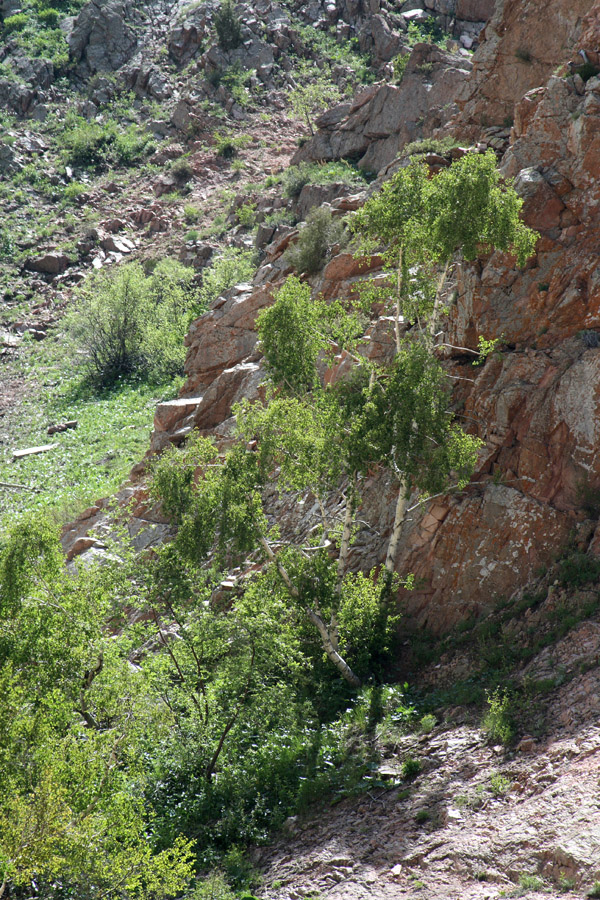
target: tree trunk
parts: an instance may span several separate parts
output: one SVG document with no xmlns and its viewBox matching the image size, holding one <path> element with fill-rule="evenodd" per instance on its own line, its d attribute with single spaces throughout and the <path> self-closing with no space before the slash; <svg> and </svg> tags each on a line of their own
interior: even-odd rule
<svg viewBox="0 0 600 900">
<path fill-rule="evenodd" d="M 394 568 L 402 525 L 404 520 L 408 501 L 408 486 L 404 480 L 401 483 L 397 499 L 394 524 L 388 547 L 385 563 L 385 568 L 390 574 L 394 572 Z"/>
<path fill-rule="evenodd" d="M 357 688 L 361 686 L 361 681 L 347 664 L 334 647 L 329 630 L 322 618 L 313 610 L 309 608 L 307 614 L 310 620 L 316 627 L 321 637 L 323 648 L 327 656 L 338 670 L 344 679 L 352 686 Z"/>
<path fill-rule="evenodd" d="M 445 284 L 449 263 L 447 262 L 444 267 L 443 271 L 438 282 L 429 329 L 429 336 L 432 344 L 434 339 L 441 298 L 441 293 Z"/>
</svg>

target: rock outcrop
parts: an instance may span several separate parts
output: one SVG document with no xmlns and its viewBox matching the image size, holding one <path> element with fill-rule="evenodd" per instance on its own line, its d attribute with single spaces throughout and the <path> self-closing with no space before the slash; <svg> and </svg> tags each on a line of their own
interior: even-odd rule
<svg viewBox="0 0 600 900">
<path fill-rule="evenodd" d="M 457 98 L 461 111 L 460 126 L 470 126 L 473 131 L 486 125 L 500 125 L 513 120 L 515 106 L 527 91 L 544 84 L 553 71 L 568 60 L 581 33 L 583 20 L 590 9 L 590 0 L 557 0 L 551 4 L 539 2 L 524 3 L 520 0 L 497 0 L 494 14 L 479 37 L 481 45 L 476 55 L 473 74 Z"/>
<path fill-rule="evenodd" d="M 402 147 L 410 142 L 430 136 L 457 110 L 451 101 L 467 78 L 472 64 L 465 56 L 447 53 L 434 44 L 418 44 L 411 53 L 401 84 L 395 85 L 386 83 L 373 85 L 359 93 L 351 104 L 341 104 L 327 112 L 317 120 L 318 130 L 315 136 L 299 149 L 291 162 L 343 159 L 352 159 L 362 168 L 376 173 L 393 161 Z"/>
</svg>

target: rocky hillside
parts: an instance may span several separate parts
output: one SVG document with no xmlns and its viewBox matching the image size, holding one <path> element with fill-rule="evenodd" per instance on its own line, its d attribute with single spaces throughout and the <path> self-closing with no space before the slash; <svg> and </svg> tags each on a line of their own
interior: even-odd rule
<svg viewBox="0 0 600 900">
<path fill-rule="evenodd" d="M 288 254 L 312 208 L 327 207 L 336 221 L 353 212 L 417 151 L 435 174 L 466 154 L 495 150 L 500 170 L 524 199 L 523 220 L 540 234 L 535 254 L 523 272 L 502 252 L 452 268 L 447 295 L 448 314 L 437 351 L 454 383 L 453 406 L 468 431 L 483 441 L 473 482 L 463 491 L 421 503 L 414 496 L 403 528 L 396 570 L 416 574 L 417 590 L 401 593 L 406 629 L 417 634 L 398 663 L 398 677 L 417 681 L 433 699 L 437 721 L 423 734 L 377 735 L 384 754 L 372 792 L 289 822 L 271 846 L 254 851 L 267 898 L 486 898 L 583 893 L 600 880 L 597 784 L 600 773 L 598 580 L 600 573 L 600 465 L 597 450 L 600 415 L 599 169 L 600 163 L 600 3 L 523 0 L 429 0 L 423 4 L 342 0 L 308 4 L 260 2 L 239 4 L 243 32 L 237 47 L 224 49 L 214 37 L 214 2 L 134 4 L 90 2 L 62 23 L 69 68 L 29 54 L 26 31 L 16 31 L 1 49 L 0 102 L 8 111 L 0 168 L 22 193 L 5 192 L 3 331 L 2 437 L 12 440 L 11 417 L 29 387 L 18 371 L 27 340 L 53 338 L 78 282 L 128 259 L 172 255 L 194 268 L 199 285 L 225 247 L 258 251 L 255 276 L 224 291 L 188 329 L 184 380 L 175 398 L 158 403 L 146 458 L 138 462 L 115 498 L 99 500 L 63 530 L 68 559 L 100 556 L 114 524 L 113 501 L 127 508 L 127 526 L 138 550 L 167 540 L 172 528 L 147 495 L 147 461 L 198 429 L 225 449 L 231 438 L 235 402 L 260 398 L 265 376 L 255 321 L 293 269 Z M 150 143 L 134 169 L 89 171 L 65 155 L 59 139 L 69 108 L 88 123 L 114 116 Z M 394 519 L 395 493 L 386 473 L 374 470 L 366 481 L 351 565 L 366 572 L 382 563 Z M 482 735 L 474 708 L 491 671 L 509 673 L 517 704 L 518 737 L 509 751 Z M 333 245 L 318 272 L 306 278 L 314 294 L 331 301 L 350 297 L 360 282 L 382 275 L 381 258 L 360 259 Z M 330 75 L 327 109 L 311 109 L 306 127 L 289 113 L 290 98 L 318 62 Z M 373 316 L 366 326 L 362 353 L 377 361 L 394 351 L 388 314 Z M 312 525 L 304 502 L 279 497 L 268 511 L 283 533 Z M 288 187 L 286 168 L 345 162 L 359 168 Z M 499 338 L 499 348 L 480 367 L 470 364 L 480 338 Z M 403 762 L 416 756 L 422 763 L 418 779 L 407 787 Z M 198 209 L 194 235 L 189 235 L 181 198 Z M 340 354 L 325 375 L 333 383 L 350 361 Z M 50 234 L 39 234 L 34 217 L 55 216 Z M 119 109 L 118 97 L 132 90 L 134 116 Z M 243 164 L 236 169 L 222 150 L 228 141 Z M 35 165 L 44 167 L 48 188 L 30 174 Z M 4 22 L 19 12 L 4 2 Z M 223 589 L 235 589 L 237 572 Z"/>
</svg>

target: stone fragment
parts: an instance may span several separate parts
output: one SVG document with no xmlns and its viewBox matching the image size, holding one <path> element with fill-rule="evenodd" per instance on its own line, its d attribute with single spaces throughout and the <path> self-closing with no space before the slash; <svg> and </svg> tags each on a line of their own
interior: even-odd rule
<svg viewBox="0 0 600 900">
<path fill-rule="evenodd" d="M 49 252 L 39 257 L 31 258 L 26 261 L 26 268 L 30 270 L 46 274 L 57 275 L 65 271 L 70 264 L 70 260 L 67 255 L 57 252 Z"/>
</svg>

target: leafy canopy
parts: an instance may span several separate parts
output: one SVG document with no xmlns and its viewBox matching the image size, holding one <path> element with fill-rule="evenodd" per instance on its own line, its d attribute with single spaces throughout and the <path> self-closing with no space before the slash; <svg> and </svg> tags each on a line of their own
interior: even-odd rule
<svg viewBox="0 0 600 900">
<path fill-rule="evenodd" d="M 524 265 L 535 249 L 537 236 L 519 220 L 519 215 L 523 202 L 510 185 L 504 184 L 496 167 L 495 154 L 491 150 L 483 154 L 467 154 L 432 178 L 425 163 L 414 160 L 400 170 L 356 213 L 353 224 L 354 230 L 383 241 L 392 247 L 404 247 L 416 261 L 447 263 L 460 250 L 466 260 L 473 260 L 480 254 L 494 249 L 514 253 L 520 266 Z"/>
</svg>

